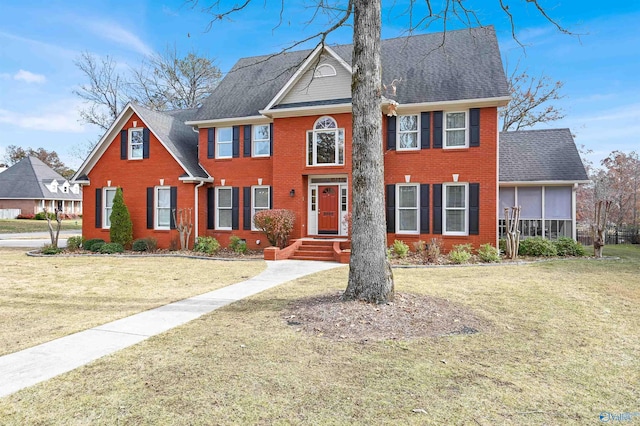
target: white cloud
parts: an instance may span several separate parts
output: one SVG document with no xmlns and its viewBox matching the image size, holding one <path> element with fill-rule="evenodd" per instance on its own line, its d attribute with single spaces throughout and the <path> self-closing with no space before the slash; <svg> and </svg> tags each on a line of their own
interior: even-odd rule
<svg viewBox="0 0 640 426">
<path fill-rule="evenodd" d="M 113 22 L 99 21 L 93 21 L 86 24 L 87 28 L 95 34 L 108 40 L 114 41 L 119 44 L 141 53 L 146 56 L 149 56 L 153 54 L 153 50 L 136 35 Z"/>
<path fill-rule="evenodd" d="M 24 81 L 28 83 L 43 83 L 46 81 L 46 77 L 40 74 L 36 74 L 25 70 L 20 69 L 13 77 L 16 80 L 20 80 Z"/>
<path fill-rule="evenodd" d="M 58 112 L 45 111 L 38 114 L 25 114 L 8 110 L 0 109 L 0 123 L 16 126 L 21 128 L 32 129 L 43 131 L 81 133 L 86 129 L 79 123 L 79 117 L 76 108 L 67 108 L 69 109 L 55 110 Z"/>
</svg>

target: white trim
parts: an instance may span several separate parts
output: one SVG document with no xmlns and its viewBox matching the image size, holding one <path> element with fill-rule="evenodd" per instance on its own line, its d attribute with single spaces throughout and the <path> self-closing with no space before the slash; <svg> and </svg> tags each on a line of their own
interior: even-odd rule
<svg viewBox="0 0 640 426">
<path fill-rule="evenodd" d="M 499 107 L 507 105 L 511 99 L 510 95 L 501 97 L 482 98 L 455 100 L 428 102 L 412 103 L 400 104 L 398 107 L 398 114 L 407 114 L 414 112 L 452 109 L 452 107 L 460 109 L 481 108 L 494 106 Z"/>
<path fill-rule="evenodd" d="M 348 230 L 345 223 L 345 219 L 349 212 L 349 176 L 345 174 L 313 174 L 308 175 L 307 196 L 307 235 L 318 235 L 318 227 L 319 199 L 318 186 L 336 186 L 338 189 L 338 198 L 337 196 L 339 221 L 338 226 L 338 234 L 334 235 L 337 237 L 341 236 L 343 237 L 348 235 Z M 339 178 L 345 180 L 342 182 L 329 182 L 313 183 L 312 179 L 321 179 L 323 178 Z M 346 189 L 347 205 L 347 210 L 342 212 L 342 191 Z M 314 203 L 312 195 L 314 190 L 316 193 L 315 206 L 315 210 L 312 210 Z M 321 235 L 327 236 L 326 233 Z"/>
<path fill-rule="evenodd" d="M 108 216 L 106 213 L 107 205 L 106 207 L 107 195 L 106 197 L 107 191 L 114 191 L 114 198 L 117 191 L 117 187 L 110 186 L 108 187 L 102 187 L 102 204 L 101 208 L 102 212 L 101 211 L 102 221 L 102 229 L 110 229 L 110 222 L 108 227 L 107 225 L 107 221 L 110 220 L 110 213 Z M 113 206 L 111 206 L 112 211 Z"/>
<path fill-rule="evenodd" d="M 395 233 L 401 235 L 418 235 L 420 232 L 420 183 L 397 183 L 395 186 Z M 415 208 L 400 208 L 400 187 L 414 187 L 416 190 L 416 203 Z M 415 210 L 416 214 L 416 223 L 415 221 L 416 229 L 414 230 L 400 230 L 400 210 Z"/>
<path fill-rule="evenodd" d="M 259 229 L 255 227 L 253 219 L 256 213 L 256 209 L 255 202 L 256 199 L 255 194 L 255 189 L 267 189 L 267 207 L 258 207 L 258 211 L 268 210 L 272 208 L 270 200 L 271 200 L 271 190 L 272 192 L 271 186 L 267 185 L 255 185 L 251 187 L 251 231 L 259 231 Z"/>
<path fill-rule="evenodd" d="M 271 122 L 263 115 L 255 115 L 257 116 L 236 117 L 216 119 L 207 120 L 191 121 L 186 121 L 184 125 L 188 125 L 195 126 L 201 128 L 217 127 L 221 125 L 228 126 L 233 125 L 256 124 L 260 123 Z"/>
<path fill-rule="evenodd" d="M 324 114 L 328 115 L 332 114 L 349 113 L 352 111 L 352 103 L 348 103 L 325 105 L 327 104 L 301 107 L 282 108 L 271 110 L 260 110 L 259 112 L 270 118 L 275 118 L 294 117 L 315 115 Z"/>
<path fill-rule="evenodd" d="M 313 78 L 320 78 L 333 77 L 337 75 L 337 72 L 334 66 L 330 64 L 325 62 L 326 63 L 319 64 L 316 68 L 315 66 Z M 317 74 L 319 70 L 324 69 L 322 68 L 327 68 L 331 70 L 326 74 Z"/>
<path fill-rule="evenodd" d="M 154 186 L 154 199 L 153 203 L 154 215 L 154 230 L 169 230 L 171 222 L 171 186 L 161 185 L 163 186 Z M 158 206 L 159 198 L 158 194 L 159 190 L 169 190 L 169 204 L 168 208 L 169 212 L 169 224 L 165 226 L 159 226 L 159 217 L 158 215 L 160 207 Z M 167 207 L 162 207 L 163 209 L 167 209 Z"/>
<path fill-rule="evenodd" d="M 233 226 L 233 188 L 230 186 L 219 186 L 215 188 L 215 221 L 214 226 L 216 230 L 232 230 Z M 223 227 L 219 226 L 220 213 L 219 192 L 221 190 L 230 190 L 230 195 L 231 205 L 228 207 L 223 207 L 223 210 L 229 210 L 231 213 L 231 223 L 229 227 Z"/>
<path fill-rule="evenodd" d="M 306 151 L 305 165 L 309 167 L 344 166 L 346 154 L 346 133 L 344 128 L 339 128 L 336 119 L 328 115 L 323 115 L 315 121 L 311 130 L 307 130 L 305 139 Z M 316 134 L 321 132 L 326 133 L 333 132 L 335 136 L 334 145 L 335 152 L 334 157 L 335 162 L 331 163 L 317 163 L 317 145 Z M 327 118 L 333 121 L 335 124 L 335 128 L 320 129 L 316 129 L 317 124 L 322 120 Z M 340 156 L 340 149 L 339 136 L 342 132 L 342 163 L 339 162 Z M 309 153 L 309 140 L 310 134 L 312 139 L 312 146 L 313 152 Z M 310 153 L 312 157 L 312 161 L 309 165 L 309 157 Z"/>
<path fill-rule="evenodd" d="M 540 185 L 549 186 L 564 186 L 576 184 L 585 184 L 590 182 L 589 180 L 581 181 L 576 181 L 570 180 L 566 181 L 556 180 L 552 180 L 550 181 L 502 181 L 498 182 L 498 186 L 501 187 L 526 186 L 542 186 Z"/>
<path fill-rule="evenodd" d="M 451 150 L 469 148 L 470 119 L 470 115 L 469 110 L 452 110 L 448 111 L 444 110 L 442 116 L 443 116 L 442 131 L 442 149 L 453 149 Z M 447 114 L 458 114 L 460 113 L 465 114 L 465 128 L 457 128 L 447 129 Z M 447 140 L 448 130 L 455 131 L 464 131 L 464 145 L 450 146 L 447 145 Z"/>
<path fill-rule="evenodd" d="M 144 157 L 144 128 L 140 127 L 132 127 L 127 130 L 127 137 L 128 135 L 127 144 L 127 160 L 142 160 Z M 142 132 L 142 141 L 140 144 L 140 157 L 133 157 L 133 153 L 132 134 L 134 132 Z"/>
<path fill-rule="evenodd" d="M 421 116 L 420 112 L 415 114 L 401 114 L 397 116 L 396 125 L 396 151 L 419 151 L 421 148 Z M 416 128 L 415 132 L 416 136 L 416 146 L 411 148 L 401 148 L 401 117 L 405 117 L 407 116 L 416 116 Z M 402 131 L 402 133 L 414 133 L 414 131 Z"/>
<path fill-rule="evenodd" d="M 233 158 L 233 127 L 217 127 L 215 133 L 215 159 L 228 159 Z M 230 149 L 230 154 L 227 156 L 220 156 L 220 146 L 221 142 L 224 145 L 229 145 Z M 230 133 L 230 139 L 220 142 L 219 136 L 220 137 L 221 130 L 225 130 L 228 129 Z"/>
<path fill-rule="evenodd" d="M 271 133 L 271 129 L 270 122 L 266 124 L 256 124 L 251 126 L 251 156 L 255 158 L 266 157 L 271 157 L 270 142 L 272 137 Z M 265 143 L 265 140 L 269 147 L 269 154 L 255 154 L 255 145 L 256 140 L 254 138 L 256 129 L 258 126 L 262 126 L 267 127 L 268 133 L 268 138 L 266 139 L 257 140 L 258 142 Z"/>
<path fill-rule="evenodd" d="M 442 192 L 442 235 L 447 236 L 469 236 L 469 184 L 465 182 L 461 183 L 461 182 L 454 183 L 453 181 L 448 183 L 443 183 Z M 452 232 L 448 232 L 446 227 L 447 211 L 447 194 L 446 189 L 450 186 L 463 186 L 465 189 L 465 205 L 464 210 L 465 214 L 464 225 L 465 228 L 464 231 Z M 456 210 L 463 210 L 460 208 L 450 208 Z"/>
</svg>

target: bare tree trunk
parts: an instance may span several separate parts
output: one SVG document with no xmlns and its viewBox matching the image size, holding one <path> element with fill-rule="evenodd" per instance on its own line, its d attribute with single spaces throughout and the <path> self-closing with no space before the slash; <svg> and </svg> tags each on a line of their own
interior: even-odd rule
<svg viewBox="0 0 640 426">
<path fill-rule="evenodd" d="M 603 201 L 601 200 L 596 202 L 594 217 L 594 225 L 592 225 L 593 242 L 594 250 L 594 256 L 601 259 L 604 245 L 606 241 L 605 232 L 607 226 L 608 214 L 612 204 L 612 201 Z"/>
<path fill-rule="evenodd" d="M 53 226 L 51 222 L 51 219 L 46 208 L 45 207 L 44 211 L 47 222 L 52 246 L 58 248 L 59 233 L 61 228 L 62 219 L 61 215 L 62 211 L 57 209 L 58 208 L 54 209 L 55 216 L 57 224 L 55 232 Z"/>
<path fill-rule="evenodd" d="M 353 0 L 354 18 L 352 97 L 353 112 L 352 187 L 353 210 L 352 221 L 353 230 L 352 237 L 349 282 L 342 299 L 349 300 L 360 300 L 376 303 L 385 303 L 393 299 L 394 284 L 392 272 L 386 256 L 386 225 L 384 203 L 384 175 L 382 139 L 381 86 L 380 37 L 381 25 L 381 0 Z"/>
</svg>

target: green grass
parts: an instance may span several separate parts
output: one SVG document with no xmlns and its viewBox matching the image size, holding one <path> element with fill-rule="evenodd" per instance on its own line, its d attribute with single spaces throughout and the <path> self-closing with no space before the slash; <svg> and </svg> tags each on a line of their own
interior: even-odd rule
<svg viewBox="0 0 640 426">
<path fill-rule="evenodd" d="M 535 264 L 394 270 L 397 291 L 429 294 L 462 304 L 493 324 L 478 334 L 412 340 L 371 342 L 333 341 L 298 331 L 284 321 L 286 306 L 299 297 L 345 289 L 347 268 L 324 272 L 288 283 L 214 312 L 188 324 L 79 369 L 0 400 L 0 423 L 12 425 L 33 424 L 61 425 L 164 424 L 328 424 L 332 425 L 463 424 L 480 425 L 503 424 L 597 424 L 599 412 L 640 412 L 640 247 L 636 246 L 605 247 L 605 255 L 621 257 L 617 260 L 560 260 Z"/>
<path fill-rule="evenodd" d="M 46 220 L 7 219 L 0 219 L 0 234 L 12 233 L 35 232 L 49 232 L 48 225 Z M 82 230 L 82 219 L 70 219 L 68 220 L 63 220 L 61 230 Z M 54 221 L 54 226 L 56 225 Z"/>
</svg>

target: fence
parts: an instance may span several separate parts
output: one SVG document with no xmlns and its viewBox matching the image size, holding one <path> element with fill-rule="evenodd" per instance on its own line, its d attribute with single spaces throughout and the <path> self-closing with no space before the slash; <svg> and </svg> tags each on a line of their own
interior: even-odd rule
<svg viewBox="0 0 640 426">
<path fill-rule="evenodd" d="M 17 216 L 21 214 L 21 209 L 0 209 L 0 219 L 15 219 Z"/>
<path fill-rule="evenodd" d="M 640 234 L 638 229 L 625 229 L 619 230 L 615 228 L 612 228 L 605 231 L 605 245 L 626 244 L 640 244 Z M 593 238 L 591 230 L 577 230 L 577 241 L 586 246 L 593 245 Z"/>
</svg>

